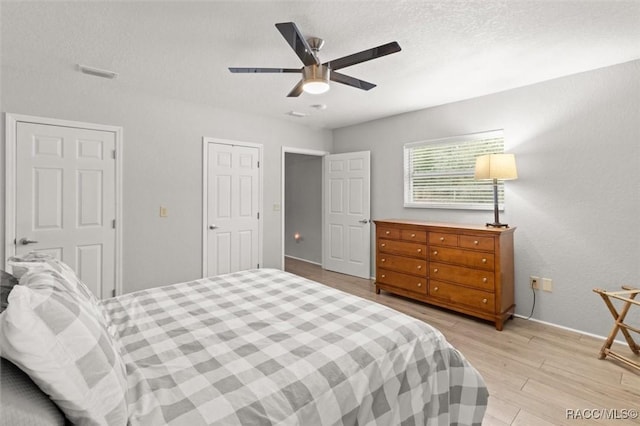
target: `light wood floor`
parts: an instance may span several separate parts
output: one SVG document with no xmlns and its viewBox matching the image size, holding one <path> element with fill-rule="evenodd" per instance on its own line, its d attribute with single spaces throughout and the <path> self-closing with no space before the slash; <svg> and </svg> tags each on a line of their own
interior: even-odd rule
<svg viewBox="0 0 640 426">
<path fill-rule="evenodd" d="M 483 376 L 490 392 L 490 399 L 483 426 L 500 425 L 529 425 L 533 426 L 595 424 L 622 425 L 640 424 L 640 419 L 578 420 L 567 418 L 567 409 L 610 409 L 622 417 L 625 410 L 640 410 L 640 373 L 608 359 L 600 361 L 597 356 L 603 341 L 592 337 L 519 318 L 507 321 L 502 332 L 496 331 L 493 324 L 471 318 L 383 292 L 376 296 L 372 281 L 326 271 L 313 264 L 286 258 L 285 270 L 341 290 L 385 305 L 426 322 L 440 330 L 451 344 L 457 348 Z M 625 346 L 617 344 L 615 349 L 629 357 L 636 356 Z"/>
</svg>

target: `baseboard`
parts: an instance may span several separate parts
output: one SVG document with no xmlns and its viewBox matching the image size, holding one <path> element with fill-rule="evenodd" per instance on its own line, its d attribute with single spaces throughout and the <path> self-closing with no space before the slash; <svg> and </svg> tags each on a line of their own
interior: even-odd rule
<svg viewBox="0 0 640 426">
<path fill-rule="evenodd" d="M 607 337 L 568 327 L 549 322 L 533 318 L 528 318 L 527 316 L 516 314 L 513 316 L 520 318 L 531 321 L 543 324 L 549 326 L 561 329 L 568 331 L 595 338 L 601 340 L 606 340 Z M 614 343 L 626 345 L 626 342 L 619 340 L 614 340 Z"/>
<path fill-rule="evenodd" d="M 288 255 L 285 254 L 284 258 L 288 258 L 290 259 L 304 262 L 320 266 L 322 267 L 322 265 L 323 264 L 312 261 L 306 259 L 300 258 L 294 256 Z"/>
</svg>

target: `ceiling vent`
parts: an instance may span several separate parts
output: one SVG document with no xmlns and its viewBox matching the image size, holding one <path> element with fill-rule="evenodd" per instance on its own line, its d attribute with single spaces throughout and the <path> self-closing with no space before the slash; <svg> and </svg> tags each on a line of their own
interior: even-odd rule
<svg viewBox="0 0 640 426">
<path fill-rule="evenodd" d="M 110 79 L 114 79 L 118 77 L 118 73 L 112 71 L 101 69 L 80 64 L 78 64 L 78 68 L 80 72 L 90 75 Z"/>
</svg>

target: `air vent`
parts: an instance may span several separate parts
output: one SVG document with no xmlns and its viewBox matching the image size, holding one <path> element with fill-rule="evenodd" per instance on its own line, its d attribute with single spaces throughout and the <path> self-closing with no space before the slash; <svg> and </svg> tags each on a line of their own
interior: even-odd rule
<svg viewBox="0 0 640 426">
<path fill-rule="evenodd" d="M 82 73 L 94 76 L 110 79 L 114 79 L 118 77 L 118 73 L 111 71 L 88 66 L 80 64 L 78 64 L 78 68 Z"/>
<path fill-rule="evenodd" d="M 288 115 L 299 118 L 306 117 L 307 115 L 307 114 L 300 112 L 295 111 L 291 111 L 286 114 Z"/>
</svg>

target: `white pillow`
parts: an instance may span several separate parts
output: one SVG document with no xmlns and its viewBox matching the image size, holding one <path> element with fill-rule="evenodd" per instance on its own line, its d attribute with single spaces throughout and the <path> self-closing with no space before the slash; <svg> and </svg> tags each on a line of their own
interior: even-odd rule
<svg viewBox="0 0 640 426">
<path fill-rule="evenodd" d="M 109 334 L 82 298 L 78 294 L 66 290 L 60 281 L 65 280 L 57 272 L 48 270 L 32 270 L 22 275 L 19 285 L 15 286 L 10 294 L 8 307 L 0 316 L 0 355 L 18 366 L 56 403 L 70 421 L 75 424 L 126 425 L 128 418 L 126 399 L 127 383 L 124 363 Z"/>
<path fill-rule="evenodd" d="M 63 285 L 70 291 L 77 293 L 81 299 L 86 300 L 89 304 L 100 322 L 104 323 L 108 328 L 110 319 L 108 314 L 103 307 L 97 298 L 77 276 L 70 266 L 53 256 L 45 253 L 34 252 L 30 252 L 26 254 L 10 257 L 7 262 L 12 268 L 13 275 L 19 279 L 29 271 L 38 269 L 51 270 L 57 272 L 63 279 L 59 284 Z"/>
</svg>

